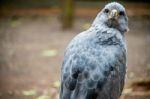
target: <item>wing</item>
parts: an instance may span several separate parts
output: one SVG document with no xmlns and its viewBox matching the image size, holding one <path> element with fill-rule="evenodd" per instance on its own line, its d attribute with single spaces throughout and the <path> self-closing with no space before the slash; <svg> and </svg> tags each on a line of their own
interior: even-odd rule
<svg viewBox="0 0 150 99">
<path fill-rule="evenodd" d="M 61 92 L 61 99 L 75 99 L 78 97 L 82 99 L 94 99 L 96 92 L 95 93 L 96 89 L 97 89 L 101 90 L 103 86 L 106 82 L 108 77 L 113 69 L 112 61 L 107 61 L 111 59 L 108 54 L 110 53 L 105 53 L 105 52 L 101 47 L 92 49 L 94 48 L 92 47 L 94 46 L 87 48 L 87 46 L 83 46 L 78 48 L 73 48 L 73 47 L 67 51 L 64 61 L 64 63 L 62 67 L 62 80 L 61 87 L 62 85 Z M 69 98 L 72 97 L 74 98 Z"/>
<path fill-rule="evenodd" d="M 77 54 L 77 53 L 71 56 L 66 64 L 64 62 L 64 65 L 66 65 L 62 71 L 63 71 L 62 76 L 62 97 L 64 97 L 60 99 L 74 99 L 78 97 L 80 97 L 79 99 L 82 97 L 82 99 L 88 99 L 89 96 L 95 96 L 90 93 L 96 94 L 94 93 L 95 89 L 97 88 L 101 89 L 107 79 L 107 77 L 109 74 L 112 68 L 104 68 L 102 65 L 104 64 L 101 64 L 101 66 L 99 69 L 100 64 L 96 58 L 95 59 L 93 55 L 88 55 L 88 56 L 85 54 L 81 54 L 83 53 Z M 74 97 L 75 98 L 70 98 L 70 97 Z M 79 86 L 81 87 L 76 87 Z M 85 98 L 86 96 L 87 98 Z M 84 92 L 86 93 L 83 93 Z"/>
<path fill-rule="evenodd" d="M 119 78 L 120 84 L 120 97 L 122 92 L 123 91 L 125 79 L 126 69 L 126 60 L 127 62 L 126 49 L 124 48 L 122 48 L 121 52 L 118 56 L 117 58 L 118 62 L 119 70 L 119 74 L 120 78 L 119 76 L 120 80 Z"/>
</svg>

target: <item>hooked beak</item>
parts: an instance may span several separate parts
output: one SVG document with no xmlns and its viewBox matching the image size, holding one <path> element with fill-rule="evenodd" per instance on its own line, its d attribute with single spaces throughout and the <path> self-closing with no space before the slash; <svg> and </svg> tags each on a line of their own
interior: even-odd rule
<svg viewBox="0 0 150 99">
<path fill-rule="evenodd" d="M 118 11 L 115 9 L 111 10 L 111 12 L 109 13 L 109 17 L 107 18 L 112 19 L 113 19 L 117 20 L 118 18 Z"/>
</svg>

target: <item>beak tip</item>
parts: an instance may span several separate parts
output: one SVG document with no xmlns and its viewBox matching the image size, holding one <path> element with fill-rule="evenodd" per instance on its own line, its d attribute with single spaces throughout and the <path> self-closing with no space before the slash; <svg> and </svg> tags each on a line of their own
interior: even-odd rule
<svg viewBox="0 0 150 99">
<path fill-rule="evenodd" d="M 111 10 L 111 11 L 109 15 L 109 19 L 118 19 L 118 11 L 115 9 Z"/>
</svg>

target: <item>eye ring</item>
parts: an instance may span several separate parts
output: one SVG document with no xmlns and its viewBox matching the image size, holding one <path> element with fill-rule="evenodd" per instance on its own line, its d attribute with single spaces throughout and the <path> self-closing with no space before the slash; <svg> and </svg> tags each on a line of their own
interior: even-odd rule
<svg viewBox="0 0 150 99">
<path fill-rule="evenodd" d="M 122 11 L 120 11 L 119 14 L 120 16 L 124 16 L 126 14 Z"/>
<path fill-rule="evenodd" d="M 105 13 L 109 13 L 109 10 L 107 9 L 104 10 Z"/>
</svg>

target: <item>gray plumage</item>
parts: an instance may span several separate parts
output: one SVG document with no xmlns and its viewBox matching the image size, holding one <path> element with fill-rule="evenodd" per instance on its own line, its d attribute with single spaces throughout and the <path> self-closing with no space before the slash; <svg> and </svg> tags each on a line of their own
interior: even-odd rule
<svg viewBox="0 0 150 99">
<path fill-rule="evenodd" d="M 77 35 L 71 42 L 68 46 L 65 52 L 64 59 L 61 70 L 61 82 L 60 99 L 118 99 L 120 96 L 123 89 L 126 70 L 126 46 L 125 41 L 124 34 L 128 29 L 128 20 L 126 14 L 125 9 L 121 4 L 114 2 L 106 5 L 98 15 L 89 29 Z"/>
</svg>

